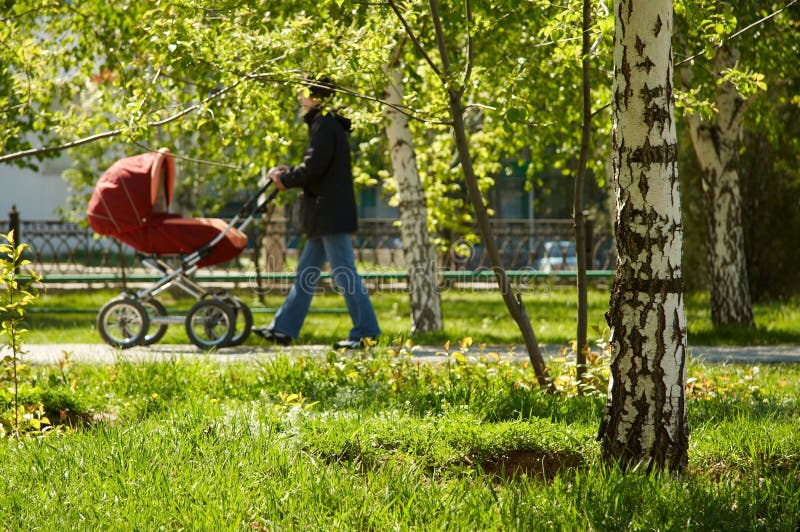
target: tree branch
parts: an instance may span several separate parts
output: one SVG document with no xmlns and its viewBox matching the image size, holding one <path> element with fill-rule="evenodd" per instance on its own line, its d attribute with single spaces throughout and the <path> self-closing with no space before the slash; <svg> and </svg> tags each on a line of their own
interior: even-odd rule
<svg viewBox="0 0 800 532">
<path fill-rule="evenodd" d="M 444 33 L 438 8 L 438 3 L 434 0 L 429 0 L 429 4 L 436 36 L 437 44 L 445 73 L 449 72 L 450 66 L 450 60 L 446 45 L 444 38 Z M 447 82 L 446 78 L 441 78 L 446 84 Z"/>
<path fill-rule="evenodd" d="M 4 163 L 23 158 L 33 156 L 39 156 L 62 151 L 100 140 L 115 137 L 123 134 L 131 129 L 131 125 L 126 127 L 119 128 L 79 139 L 63 144 L 55 146 L 36 148 L 22 151 L 6 155 L 0 156 L 0 163 Z M 192 105 L 185 109 L 175 114 L 164 119 L 147 123 L 147 127 L 154 128 L 162 126 L 179 119 L 186 115 L 199 109 L 209 102 L 219 97 L 232 90 L 242 82 L 240 81 L 228 87 L 220 90 L 205 98 L 200 102 Z"/>
<path fill-rule="evenodd" d="M 727 43 L 727 42 L 736 38 L 750 30 L 773 18 L 799 1 L 797 0 L 792 0 L 783 7 L 768 15 L 767 15 L 736 32 L 732 34 L 721 42 L 714 48 L 718 49 Z M 701 56 L 705 55 L 706 50 L 702 51 L 674 64 L 674 68 L 685 64 Z"/>
<path fill-rule="evenodd" d="M 466 90 L 472 72 L 474 53 L 474 41 L 471 29 L 472 17 L 472 13 L 470 0 L 465 0 L 465 11 L 467 31 L 467 63 L 461 86 L 459 90 L 459 94 L 463 95 Z"/>
<path fill-rule="evenodd" d="M 396 15 L 403 26 L 407 35 L 411 39 L 418 51 L 434 72 L 440 79 L 444 80 L 442 73 L 424 49 L 416 36 L 409 26 L 407 22 L 393 0 L 389 0 L 388 4 Z"/>
<path fill-rule="evenodd" d="M 251 74 L 243 74 L 243 78 L 230 86 L 215 92 L 201 101 L 188 107 L 181 111 L 162 120 L 147 122 L 146 127 L 151 128 L 160 127 L 177 120 L 199 109 L 209 102 L 231 91 L 245 81 L 263 81 L 286 82 L 308 85 L 308 80 L 301 78 L 285 78 L 277 77 L 271 74 Z M 66 150 L 108 138 L 119 136 L 130 130 L 132 125 L 127 126 L 85 137 L 72 141 L 54 146 L 35 148 L 0 156 L 0 164 L 32 156 L 41 156 Z M 407 106 L 392 104 L 381 99 L 336 86 L 333 90 L 337 92 L 390 107 L 414 120 L 429 124 L 447 126 L 453 125 L 451 121 L 429 119 L 415 113 L 415 110 Z"/>
<path fill-rule="evenodd" d="M 51 8 L 58 8 L 60 4 L 57 2 L 52 2 L 54 3 L 41 5 L 30 9 L 29 10 L 7 18 L 0 18 L 0 22 L 7 23 L 12 20 L 17 19 L 28 17 L 31 13 L 35 13 L 39 11 L 43 11 L 47 10 Z"/>
<path fill-rule="evenodd" d="M 333 87 L 324 87 L 334 92 L 351 96 L 355 98 L 380 104 L 391 108 L 407 116 L 412 119 L 429 124 L 449 126 L 452 125 L 450 121 L 425 118 L 419 111 L 409 106 L 394 104 L 385 100 L 336 85 Z M 294 83 L 301 85 L 311 86 L 315 85 L 304 78 L 285 78 L 275 77 L 270 74 L 257 74 L 255 75 L 248 75 L 250 79 L 261 81 L 283 82 Z"/>
</svg>

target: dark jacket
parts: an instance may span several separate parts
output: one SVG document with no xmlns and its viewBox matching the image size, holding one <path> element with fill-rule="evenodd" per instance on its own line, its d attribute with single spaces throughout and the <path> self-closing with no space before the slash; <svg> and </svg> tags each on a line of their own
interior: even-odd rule
<svg viewBox="0 0 800 532">
<path fill-rule="evenodd" d="M 357 210 L 354 190 L 348 134 L 350 129 L 350 120 L 331 112 L 312 109 L 303 117 L 309 128 L 309 140 L 302 162 L 291 168 L 281 176 L 282 183 L 288 188 L 303 188 L 303 230 L 309 238 L 336 233 L 354 233 L 357 229 Z"/>
</svg>

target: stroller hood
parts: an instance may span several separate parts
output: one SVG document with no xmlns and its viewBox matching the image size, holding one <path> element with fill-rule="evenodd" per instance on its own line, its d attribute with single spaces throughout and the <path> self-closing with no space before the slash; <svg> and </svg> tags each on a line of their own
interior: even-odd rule
<svg viewBox="0 0 800 532">
<path fill-rule="evenodd" d="M 118 236 L 142 226 L 155 216 L 166 212 L 172 196 L 175 172 L 173 158 L 165 147 L 157 152 L 151 152 L 118 160 L 101 176 L 94 190 L 87 209 L 88 223 L 97 234 L 104 235 Z"/>
<path fill-rule="evenodd" d="M 89 225 L 98 234 L 112 237 L 142 253 L 163 255 L 178 254 L 189 254 L 200 249 L 225 231 L 224 236 L 198 261 L 198 266 L 212 265 L 230 260 L 238 255 L 246 246 L 248 238 L 241 230 L 230 226 L 223 220 L 212 218 L 183 218 L 179 215 L 167 213 L 172 194 L 175 174 L 173 158 L 165 148 L 157 152 L 147 153 L 122 159 L 113 164 L 98 180 L 87 209 Z"/>
</svg>

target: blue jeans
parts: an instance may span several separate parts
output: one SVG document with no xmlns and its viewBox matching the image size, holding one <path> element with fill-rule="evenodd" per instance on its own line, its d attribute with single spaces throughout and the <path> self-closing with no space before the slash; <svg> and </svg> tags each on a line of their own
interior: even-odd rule
<svg viewBox="0 0 800 532">
<path fill-rule="evenodd" d="M 366 337 L 375 338 L 381 333 L 367 290 L 356 270 L 350 234 L 338 233 L 307 240 L 299 259 L 296 279 L 286 299 L 275 315 L 270 327 L 276 331 L 297 338 L 306 317 L 326 260 L 330 262 L 332 276 L 338 288 L 342 291 L 346 305 L 353 323 L 348 339 L 358 340 Z"/>
</svg>

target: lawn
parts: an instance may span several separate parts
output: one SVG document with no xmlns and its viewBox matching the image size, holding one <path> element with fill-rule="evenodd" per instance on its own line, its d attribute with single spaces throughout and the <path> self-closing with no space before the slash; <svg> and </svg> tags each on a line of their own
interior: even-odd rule
<svg viewBox="0 0 800 532">
<path fill-rule="evenodd" d="M 19 399 L 27 414 L 18 422 L 25 436 L 14 438 L 12 372 L 0 373 L 0 463 L 5 483 L 0 495 L 0 522 L 5 530 L 410 530 L 651 530 L 655 529 L 796 530 L 800 522 L 800 365 L 711 365 L 690 361 L 686 400 L 691 431 L 688 470 L 679 476 L 634 471 L 626 474 L 602 462 L 596 437 L 607 390 L 607 354 L 598 349 L 587 394 L 577 395 L 570 360 L 554 360 L 549 368 L 559 388 L 553 395 L 540 391 L 531 368 L 479 347 L 480 343 L 518 343 L 517 333 L 497 294 L 443 292 L 446 331 L 407 340 L 408 306 L 405 294 L 377 294 L 373 298 L 387 338 L 371 351 L 310 356 L 280 354 L 247 362 L 216 364 L 209 359 L 166 356 L 157 361 L 134 363 L 120 358 L 108 365 L 75 364 L 68 355 L 52 366 L 19 366 Z M 29 313 L 26 341 L 58 344 L 99 340 L 92 328 L 94 314 L 73 309 L 97 309 L 113 292 L 45 293 L 35 305 L 49 312 Z M 767 324 L 753 331 L 712 332 L 702 295 L 687 298 L 690 333 L 716 344 L 797 342 L 798 311 L 791 303 L 756 306 L 757 321 Z M 570 289 L 546 286 L 525 295 L 536 331 L 543 343 L 566 344 L 572 339 L 575 307 Z M 322 344 L 347 333 L 349 320 L 337 295 L 318 297 L 301 341 Z M 422 364 L 407 354 L 412 343 L 456 342 L 469 335 L 477 362 L 443 356 L 440 363 Z M 608 294 L 596 288 L 590 292 L 590 323 L 600 323 Z M 282 298 L 272 295 L 263 302 L 248 300 L 253 306 L 277 307 Z M 165 341 L 186 342 L 185 333 L 176 326 Z M 187 309 L 191 300 L 165 300 L 170 308 Z M 258 324 L 270 318 L 267 312 L 256 315 Z"/>
<path fill-rule="evenodd" d="M 797 366 L 690 366 L 688 411 L 692 430 L 689 470 L 681 476 L 621 472 L 602 463 L 595 437 L 604 401 L 602 393 L 578 397 L 567 388 L 551 396 L 536 389 L 530 368 L 490 356 L 475 364 L 447 363 L 423 366 L 405 356 L 380 351 L 348 356 L 332 353 L 323 359 L 281 356 L 263 363 L 217 365 L 178 358 L 139 364 L 122 361 L 106 366 L 73 365 L 68 359 L 53 367 L 27 367 L 22 392 L 29 402 L 43 401 L 42 413 L 52 421 L 82 423 L 80 428 L 61 427 L 18 439 L 0 439 L 0 463 L 5 481 L 0 497 L 0 520 L 6 530 L 158 530 L 162 529 L 219 530 L 642 530 L 688 528 L 731 530 L 796 530 L 800 508 L 800 371 Z"/>
<path fill-rule="evenodd" d="M 686 296 L 689 345 L 774 345 L 800 342 L 800 300 L 754 304 L 757 325 L 756 329 L 732 328 L 715 331 L 711 324 L 708 296 L 704 294 Z M 458 291 L 450 289 L 442 292 L 445 331 L 416 336 L 415 343 L 436 345 L 470 336 L 477 342 L 491 344 L 522 344 L 519 331 L 507 311 L 500 296 L 495 292 Z M 104 303 L 120 293 L 112 290 L 86 291 L 44 291 L 29 315 L 29 343 L 102 343 L 94 324 L 97 312 Z M 542 283 L 530 288 L 523 296 L 538 340 L 543 344 L 566 345 L 575 338 L 576 302 L 574 287 Z M 351 325 L 342 297 L 336 294 L 319 294 L 313 301 L 312 308 L 301 334 L 300 343 L 325 344 L 346 337 Z M 408 294 L 382 292 L 371 295 L 385 337 L 390 341 L 399 337 L 406 338 L 411 327 Z M 609 293 L 607 288 L 594 287 L 588 292 L 590 339 L 595 339 L 605 329 L 604 314 L 608 308 Z M 267 295 L 261 302 L 253 291 L 240 290 L 235 293 L 253 307 L 256 325 L 266 325 L 284 298 L 279 295 Z M 166 293 L 159 297 L 170 313 L 180 315 L 190 308 L 195 300 Z M 162 343 L 189 343 L 182 327 L 172 325 Z M 253 337 L 247 343 L 255 345 L 260 341 Z"/>
</svg>

